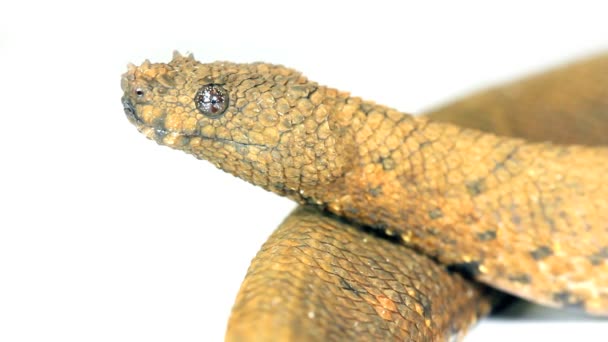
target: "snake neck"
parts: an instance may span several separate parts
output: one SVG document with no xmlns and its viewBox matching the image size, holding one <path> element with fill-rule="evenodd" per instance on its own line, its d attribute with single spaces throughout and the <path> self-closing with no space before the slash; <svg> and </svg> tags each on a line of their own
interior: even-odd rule
<svg viewBox="0 0 608 342">
<path fill-rule="evenodd" d="M 351 221 L 379 229 L 445 264 L 456 265 L 477 278 L 527 298 L 536 298 L 547 304 L 572 305 L 579 302 L 590 310 L 608 300 L 608 295 L 597 292 L 592 299 L 585 291 L 590 283 L 595 288 L 608 288 L 608 278 L 600 275 L 589 281 L 584 275 L 593 273 L 590 269 L 602 266 L 608 273 L 608 263 L 597 262 L 608 247 L 604 245 L 608 219 L 608 202 L 602 194 L 608 193 L 608 186 L 600 180 L 608 173 L 608 149 L 534 143 L 520 139 L 508 138 L 403 114 L 381 106 L 353 100 L 352 106 L 336 116 L 338 123 L 351 120 L 341 141 L 353 149 L 349 163 L 343 170 L 341 177 L 314 192 L 315 202 L 330 211 Z"/>
</svg>

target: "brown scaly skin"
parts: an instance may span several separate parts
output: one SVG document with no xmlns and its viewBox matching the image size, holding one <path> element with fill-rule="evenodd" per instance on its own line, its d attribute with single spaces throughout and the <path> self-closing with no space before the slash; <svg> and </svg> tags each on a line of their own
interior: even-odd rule
<svg viewBox="0 0 608 342">
<path fill-rule="evenodd" d="M 486 288 L 467 281 L 457 274 L 451 274 L 442 266 L 408 248 L 378 237 L 307 206 L 297 208 L 267 241 L 253 262 L 239 292 L 228 327 L 227 341 L 250 341 L 254 336 L 257 341 L 338 341 L 371 340 L 443 341 L 460 339 L 470 325 L 491 309 L 491 295 Z"/>
<path fill-rule="evenodd" d="M 460 126 L 482 130 L 500 135 L 521 137 L 527 140 L 540 142 L 549 140 L 555 143 L 564 144 L 608 145 L 608 58 L 602 56 L 575 62 L 550 72 L 510 84 L 490 89 L 431 111 L 427 116 L 435 120 L 450 122 Z"/>
<path fill-rule="evenodd" d="M 227 171 L 273 191 L 306 203 L 316 204 L 356 222 L 376 227 L 440 261 L 462 270 L 491 285 L 544 304 L 582 306 L 589 312 L 602 314 L 608 311 L 606 196 L 608 189 L 600 181 L 607 167 L 607 149 L 576 146 L 554 146 L 501 137 L 408 116 L 310 82 L 293 70 L 265 64 L 240 65 L 229 63 L 200 64 L 192 59 L 178 56 L 170 63 L 132 67 L 123 78 L 126 103 L 135 112 L 128 116 L 149 138 L 208 160 Z M 200 87 L 210 83 L 220 84 L 229 92 L 230 106 L 222 116 L 212 119 L 200 114 L 191 99 Z M 136 89 L 144 90 L 142 97 L 135 94 Z M 456 114 L 466 118 L 470 110 Z M 511 103 L 506 100 L 503 104 L 507 109 Z"/>
</svg>

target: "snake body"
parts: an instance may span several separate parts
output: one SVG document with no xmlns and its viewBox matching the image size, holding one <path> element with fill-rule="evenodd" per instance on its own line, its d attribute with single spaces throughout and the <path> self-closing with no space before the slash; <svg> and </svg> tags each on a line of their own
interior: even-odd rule
<svg viewBox="0 0 608 342">
<path fill-rule="evenodd" d="M 582 308 L 592 314 L 608 315 L 608 186 L 602 179 L 608 172 L 608 95 L 608 57 L 596 58 L 518 83 L 486 92 L 447 106 L 420 118 L 314 83 L 292 69 L 270 64 L 200 63 L 191 56 L 175 55 L 170 63 L 132 65 L 123 77 L 123 103 L 129 120 L 150 139 L 209 161 L 222 169 L 270 191 L 293 199 L 305 206 L 293 213 L 269 240 L 252 265 L 238 297 L 229 326 L 228 339 L 325 338 L 335 340 L 353 337 L 443 340 L 460 337 L 476 318 L 488 312 L 494 297 L 491 291 L 473 280 L 541 304 Z"/>
</svg>

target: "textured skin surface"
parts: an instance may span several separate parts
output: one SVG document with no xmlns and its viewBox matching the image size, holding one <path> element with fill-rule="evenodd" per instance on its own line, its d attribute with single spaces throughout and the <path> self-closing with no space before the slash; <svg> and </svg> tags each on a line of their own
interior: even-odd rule
<svg viewBox="0 0 608 342">
<path fill-rule="evenodd" d="M 549 141 L 562 144 L 608 145 L 608 58 L 600 56 L 565 65 L 553 71 L 510 84 L 494 88 L 441 107 L 431 111 L 427 116 L 436 120 L 455 123 L 460 126 L 483 130 L 501 135 L 521 137 L 531 141 Z"/>
<path fill-rule="evenodd" d="M 434 259 L 501 289 L 547 305 L 584 307 L 588 312 L 604 314 L 608 313 L 608 187 L 602 183 L 602 176 L 608 169 L 608 150 L 603 147 L 587 147 L 572 145 L 553 145 L 497 136 L 423 118 L 415 118 L 310 82 L 292 69 L 265 64 L 199 63 L 190 58 L 177 56 L 171 63 L 134 66 L 123 76 L 124 104 L 133 110 L 128 117 L 144 134 L 162 144 L 191 153 L 253 183 L 306 204 L 316 205 L 355 222 L 373 227 Z M 500 94 L 492 93 L 458 103 L 468 106 L 466 110 L 456 110 L 454 119 L 433 114 L 441 120 L 476 122 L 485 107 L 494 104 L 509 113 L 520 99 L 551 110 L 549 103 L 556 95 L 535 80 L 502 89 L 506 93 L 519 87 L 518 97 L 500 101 Z M 211 119 L 197 112 L 191 99 L 200 87 L 210 83 L 219 84 L 229 92 L 230 104 L 224 115 Z M 572 100 L 567 112 L 582 119 L 604 111 L 600 99 L 590 106 L 584 90 L 570 93 Z M 569 115 L 552 117 L 559 127 L 555 141 L 567 143 Z M 498 127 L 500 133 L 538 140 L 552 140 L 548 130 L 535 136 L 527 131 L 508 131 Z M 561 73 L 579 82 L 582 89 L 590 71 L 574 68 Z M 603 89 L 594 82 L 589 82 L 591 96 L 601 96 Z M 602 144 L 603 134 L 593 133 L 587 144 Z M 601 114 L 597 119 L 581 121 L 581 127 L 592 126 L 601 121 Z M 514 121 L 518 125 L 539 122 L 532 118 Z M 525 95 L 534 88 L 537 96 Z M 560 78 L 548 75 L 548 81 Z"/>
<path fill-rule="evenodd" d="M 459 339 L 479 316 L 488 312 L 491 306 L 486 288 L 464 280 L 459 274 L 450 274 L 444 267 L 408 248 L 369 234 L 360 229 L 308 207 L 301 207 L 292 213 L 264 245 L 253 262 L 239 293 L 229 322 L 227 341 L 250 341 L 253 333 L 257 340 L 324 341 L 379 340 L 443 341 Z"/>
</svg>

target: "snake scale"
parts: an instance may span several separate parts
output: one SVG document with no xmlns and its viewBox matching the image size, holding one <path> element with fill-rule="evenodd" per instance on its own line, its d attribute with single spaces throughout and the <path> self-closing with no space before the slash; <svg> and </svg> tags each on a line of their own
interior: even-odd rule
<svg viewBox="0 0 608 342">
<path fill-rule="evenodd" d="M 263 63 L 239 64 L 228 62 L 200 63 L 191 56 L 176 54 L 171 62 L 132 65 L 122 77 L 123 105 L 128 118 L 148 139 L 206 160 L 225 171 L 301 204 L 268 240 L 253 262 L 239 292 L 228 327 L 227 340 L 296 340 L 393 339 L 421 341 L 459 340 L 479 317 L 488 313 L 503 291 L 541 304 L 557 307 L 575 307 L 597 315 L 608 315 L 608 183 L 602 181 L 608 170 L 608 56 L 595 57 L 517 82 L 488 90 L 421 116 L 412 116 L 316 83 L 291 68 Z"/>
</svg>

